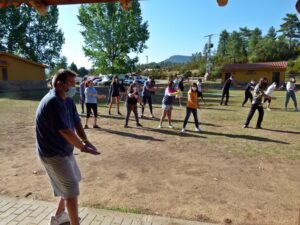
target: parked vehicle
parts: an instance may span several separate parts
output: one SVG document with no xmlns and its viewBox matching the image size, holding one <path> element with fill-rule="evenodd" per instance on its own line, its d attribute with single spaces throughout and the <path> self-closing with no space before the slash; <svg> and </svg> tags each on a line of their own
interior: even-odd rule
<svg viewBox="0 0 300 225">
<path fill-rule="evenodd" d="M 93 80 L 93 84 L 95 85 L 99 85 L 102 80 L 102 78 L 97 78 Z"/>
<path fill-rule="evenodd" d="M 110 85 L 110 84 L 112 81 L 112 76 L 110 75 L 102 75 L 102 80 L 98 82 L 98 85 L 102 85 L 106 86 Z"/>
</svg>

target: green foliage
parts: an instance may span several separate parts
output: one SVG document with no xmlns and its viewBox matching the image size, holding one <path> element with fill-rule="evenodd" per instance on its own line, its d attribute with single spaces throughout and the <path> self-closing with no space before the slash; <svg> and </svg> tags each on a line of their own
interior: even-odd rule
<svg viewBox="0 0 300 225">
<path fill-rule="evenodd" d="M 73 62 L 72 62 L 69 67 L 69 69 L 77 73 L 78 75 L 78 70 L 77 65 Z"/>
<path fill-rule="evenodd" d="M 281 27 L 279 31 L 280 32 L 289 40 L 289 48 L 291 52 L 298 43 L 299 45 L 300 31 L 300 22 L 296 14 L 287 14 L 285 18 L 282 20 L 286 21 L 282 24 L 281 23 Z M 294 38 L 297 41 L 293 42 Z"/>
<path fill-rule="evenodd" d="M 48 13 L 44 16 L 40 16 L 34 9 L 23 4 L 20 8 L 10 7 L 4 9 L 0 9 L 0 34 L 2 38 L 0 40 L 0 50 L 9 52 L 23 57 L 30 60 L 48 65 L 51 70 L 55 67 L 56 62 L 60 62 L 60 51 L 65 40 L 64 39 L 62 31 L 58 28 L 57 24 L 59 15 L 58 14 L 58 10 L 56 6 L 51 6 Z"/>
<path fill-rule="evenodd" d="M 122 10 L 119 4 L 115 3 L 82 5 L 79 10 L 79 14 L 78 18 L 83 29 L 81 33 L 84 38 L 85 44 L 83 48 L 85 55 L 89 57 L 93 63 L 93 65 L 97 70 L 97 72 L 108 73 L 119 73 L 133 70 L 137 62 L 137 58 L 132 59 L 127 55 L 132 52 L 141 53 L 146 47 L 145 42 L 149 39 L 148 24 L 142 20 L 140 5 L 138 1 L 134 0 L 132 6 L 132 10 L 127 11 Z"/>
<path fill-rule="evenodd" d="M 300 56 L 295 60 L 289 60 L 288 65 L 288 67 L 286 73 L 288 74 L 292 74 L 296 75 L 294 74 L 300 75 Z"/>
<path fill-rule="evenodd" d="M 78 70 L 78 74 L 80 77 L 84 77 L 84 76 L 89 74 L 89 70 L 88 70 L 84 67 L 80 67 Z"/>
</svg>

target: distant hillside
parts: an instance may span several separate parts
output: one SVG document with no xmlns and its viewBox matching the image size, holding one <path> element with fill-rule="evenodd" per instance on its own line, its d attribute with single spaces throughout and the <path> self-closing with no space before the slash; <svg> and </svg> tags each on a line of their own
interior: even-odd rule
<svg viewBox="0 0 300 225">
<path fill-rule="evenodd" d="M 174 63 L 178 64 L 176 63 L 182 64 L 189 63 L 191 61 L 192 57 L 190 56 L 175 55 L 173 56 L 172 56 L 169 58 L 161 62 L 162 63 Z"/>
</svg>

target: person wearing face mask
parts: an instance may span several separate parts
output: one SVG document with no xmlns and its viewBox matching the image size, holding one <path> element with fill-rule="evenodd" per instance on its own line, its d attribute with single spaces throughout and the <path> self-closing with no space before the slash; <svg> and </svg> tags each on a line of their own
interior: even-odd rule
<svg viewBox="0 0 300 225">
<path fill-rule="evenodd" d="M 233 80 L 233 76 L 230 76 L 225 82 L 222 89 L 222 95 L 220 105 L 224 105 L 223 104 L 224 97 L 226 97 L 225 103 L 226 107 L 228 105 L 229 97 L 229 90 L 231 86 L 231 84 Z"/>
<path fill-rule="evenodd" d="M 255 85 L 255 81 L 254 80 L 250 80 L 252 81 L 250 82 L 246 85 L 244 96 L 244 100 L 242 104 L 242 107 L 244 107 L 244 106 L 248 100 L 249 98 L 251 103 L 253 99 L 253 96 L 251 92 L 251 89 L 254 89 Z"/>
<path fill-rule="evenodd" d="M 191 114 L 192 113 L 193 113 L 195 125 L 195 131 L 199 132 L 203 131 L 199 128 L 198 116 L 197 113 L 197 109 L 199 106 L 198 99 L 198 95 L 197 84 L 195 83 L 194 82 L 191 86 L 189 91 L 188 92 L 188 98 L 186 110 L 186 115 L 184 120 L 183 127 L 181 131 L 182 133 L 186 132 L 186 126 L 188 121 Z"/>
<path fill-rule="evenodd" d="M 131 112 L 132 110 L 134 114 L 136 121 L 136 126 L 138 127 L 142 127 L 142 126 L 139 122 L 137 107 L 137 102 L 141 102 L 139 103 L 142 104 L 143 107 L 143 104 L 139 96 L 139 91 L 135 83 L 132 83 L 128 89 L 127 94 L 126 105 L 127 111 L 124 128 L 128 128 L 128 123 Z"/>
<path fill-rule="evenodd" d="M 144 111 L 146 103 L 148 102 L 151 115 L 151 118 L 154 118 L 152 104 L 152 92 L 155 91 L 151 81 L 151 77 L 149 77 L 147 81 L 145 81 L 142 91 L 142 102 L 143 100 L 142 111 L 141 117 L 142 119 L 144 115 Z"/>
<path fill-rule="evenodd" d="M 88 127 L 88 123 L 91 113 L 92 109 L 93 110 L 94 120 L 93 128 L 100 128 L 97 124 L 97 119 L 98 115 L 97 110 L 97 99 L 104 99 L 107 97 L 104 95 L 99 95 L 97 94 L 97 90 L 93 87 L 93 83 L 92 80 L 88 80 L 85 85 L 86 87 L 84 92 L 85 94 L 85 101 L 87 112 L 86 118 L 86 122 L 84 128 L 86 129 L 90 128 Z"/>
<path fill-rule="evenodd" d="M 97 150 L 88 140 L 83 128 L 75 105 L 72 99 L 68 97 L 72 95 L 75 84 L 75 80 L 76 74 L 70 70 L 60 69 L 53 78 L 52 83 L 53 88 L 44 96 L 39 105 L 36 112 L 36 151 L 37 155 L 45 169 L 55 196 L 60 198 L 56 212 L 50 219 L 50 224 L 62 224 L 68 222 L 72 225 L 79 225 L 78 208 L 79 182 L 81 179 L 81 174 L 73 154 L 74 146 L 84 152 L 96 155 L 101 154 Z M 65 212 L 65 208 L 67 208 L 68 213 Z"/>
<path fill-rule="evenodd" d="M 167 116 L 169 124 L 168 127 L 172 129 L 174 128 L 172 124 L 172 114 L 173 104 L 175 97 L 178 93 L 178 90 L 174 89 L 174 84 L 172 79 L 170 79 L 167 87 L 165 90 L 165 92 L 164 96 L 162 100 L 162 107 L 163 111 L 161 116 L 160 121 L 158 128 L 159 130 L 160 128 L 161 130 L 163 121 L 165 118 Z"/>
<path fill-rule="evenodd" d="M 262 77 L 257 85 L 255 86 L 254 91 L 254 96 L 253 98 L 251 107 L 245 123 L 243 126 L 243 128 L 248 128 L 248 126 L 256 110 L 258 110 L 258 114 L 259 113 L 257 122 L 256 127 L 258 129 L 262 129 L 261 125 L 263 120 L 264 112 L 262 100 L 262 98 L 269 99 L 273 98 L 265 94 L 265 90 L 266 90 L 268 84 L 268 80 L 266 77 Z"/>
<path fill-rule="evenodd" d="M 295 77 L 291 77 L 289 81 L 286 86 L 286 92 L 287 90 L 286 94 L 285 107 L 285 111 L 289 111 L 288 110 L 287 106 L 288 107 L 289 100 L 291 97 L 294 103 L 295 111 L 299 111 L 298 106 L 297 108 L 297 103 L 296 96 L 295 92 L 297 92 L 296 87 L 296 81 Z"/>
</svg>

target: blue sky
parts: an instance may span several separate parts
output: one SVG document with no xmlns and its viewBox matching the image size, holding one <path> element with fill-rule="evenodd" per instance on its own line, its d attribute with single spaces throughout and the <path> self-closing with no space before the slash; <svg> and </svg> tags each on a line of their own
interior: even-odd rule
<svg viewBox="0 0 300 225">
<path fill-rule="evenodd" d="M 140 63 L 145 63 L 147 55 L 149 62 L 159 62 L 173 55 L 190 55 L 196 52 L 202 51 L 207 40 L 204 36 L 211 34 L 216 34 L 212 39 L 216 48 L 220 32 L 225 29 L 231 32 L 245 26 L 251 29 L 258 27 L 265 33 L 272 25 L 278 30 L 283 19 L 287 13 L 296 13 L 295 4 L 297 0 L 229 0 L 227 7 L 218 7 L 215 0 L 145 0 L 140 2 L 144 21 L 148 21 L 150 37 L 146 43 L 148 47 L 144 52 L 138 55 Z M 59 26 L 63 30 L 66 42 L 63 46 L 62 54 L 68 58 L 68 63 L 75 62 L 78 67 L 83 66 L 90 69 L 91 64 L 84 55 L 82 48 L 84 42 L 80 32 L 81 28 L 77 17 L 79 5 L 69 5 L 67 6 L 59 6 L 60 17 L 59 20 Z M 131 55 L 136 57 L 136 54 Z"/>
</svg>

